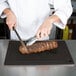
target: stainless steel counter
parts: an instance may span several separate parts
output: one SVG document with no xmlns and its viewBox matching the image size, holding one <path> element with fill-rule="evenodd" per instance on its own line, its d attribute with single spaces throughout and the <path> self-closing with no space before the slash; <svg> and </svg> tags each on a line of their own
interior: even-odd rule
<svg viewBox="0 0 76 76">
<path fill-rule="evenodd" d="M 0 76 L 76 76 L 76 66 L 71 67 L 69 66 L 52 66 L 48 65 L 44 66 L 4 66 L 4 62 L 6 54 L 9 41 L 10 40 L 0 40 Z M 66 42 L 68 47 L 73 59 L 76 65 L 76 40 L 69 40 L 67 41 Z"/>
</svg>

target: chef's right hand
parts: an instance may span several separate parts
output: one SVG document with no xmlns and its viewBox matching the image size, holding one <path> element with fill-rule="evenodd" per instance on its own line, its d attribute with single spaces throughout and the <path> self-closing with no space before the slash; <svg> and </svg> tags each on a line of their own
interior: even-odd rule
<svg viewBox="0 0 76 76">
<path fill-rule="evenodd" d="M 17 21 L 16 18 L 15 14 L 9 9 L 5 9 L 4 12 L 5 15 L 6 13 L 6 23 L 11 31 L 12 27 L 14 27 L 15 26 Z"/>
</svg>

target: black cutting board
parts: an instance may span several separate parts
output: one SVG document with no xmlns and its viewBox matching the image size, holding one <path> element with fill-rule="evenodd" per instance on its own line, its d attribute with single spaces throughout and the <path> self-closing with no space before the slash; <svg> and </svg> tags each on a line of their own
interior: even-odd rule
<svg viewBox="0 0 76 76">
<path fill-rule="evenodd" d="M 59 47 L 56 49 L 50 50 L 52 51 L 47 51 L 39 53 L 34 54 L 33 52 L 33 54 L 23 55 L 18 51 L 19 45 L 20 47 L 20 42 L 18 41 L 9 41 L 9 43 L 7 51 L 5 60 L 4 65 L 73 65 L 74 63 L 70 53 L 66 44 L 65 41 L 58 41 L 58 43 Z"/>
</svg>

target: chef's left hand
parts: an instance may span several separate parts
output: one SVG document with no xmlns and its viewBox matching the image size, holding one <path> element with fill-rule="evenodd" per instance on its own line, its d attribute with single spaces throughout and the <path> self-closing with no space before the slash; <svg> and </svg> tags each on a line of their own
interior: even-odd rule
<svg viewBox="0 0 76 76">
<path fill-rule="evenodd" d="M 39 28 L 37 32 L 36 37 L 39 39 L 46 37 L 48 37 L 50 33 L 53 26 L 52 25 L 52 20 L 51 22 L 50 18 L 51 17 L 47 18 Z"/>
</svg>

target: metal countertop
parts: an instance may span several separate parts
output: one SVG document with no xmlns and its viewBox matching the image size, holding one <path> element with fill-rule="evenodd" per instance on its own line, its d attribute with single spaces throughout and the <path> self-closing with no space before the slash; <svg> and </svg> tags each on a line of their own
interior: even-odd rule
<svg viewBox="0 0 76 76">
<path fill-rule="evenodd" d="M 42 66 L 4 66 L 4 62 L 6 54 L 9 41 L 10 40 L 0 40 L 0 76 L 76 76 L 76 66 L 71 67 L 67 66 L 48 66 L 50 65 Z M 75 64 L 76 64 L 76 40 L 67 40 L 66 42 L 68 47 L 73 59 Z"/>
</svg>

